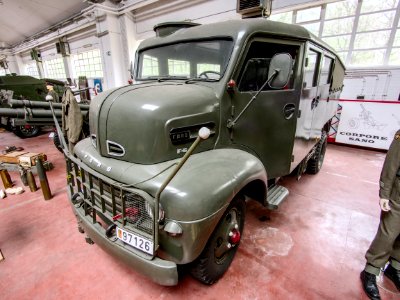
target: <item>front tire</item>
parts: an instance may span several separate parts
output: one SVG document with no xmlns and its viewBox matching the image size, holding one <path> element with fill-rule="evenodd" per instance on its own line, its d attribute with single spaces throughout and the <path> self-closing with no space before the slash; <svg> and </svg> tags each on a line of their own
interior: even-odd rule
<svg viewBox="0 0 400 300">
<path fill-rule="evenodd" d="M 59 137 L 57 132 L 54 132 L 53 141 L 54 144 L 58 151 L 61 151 L 59 152 L 63 153 L 63 149 L 61 145 L 61 142 L 60 137 Z"/>
<path fill-rule="evenodd" d="M 192 276 L 203 283 L 210 285 L 214 283 L 223 276 L 229 267 L 235 255 L 240 243 L 240 239 L 243 232 L 245 216 L 245 202 L 242 197 L 236 196 L 230 204 L 214 230 L 203 251 L 192 265 L 191 272 Z"/>
</svg>

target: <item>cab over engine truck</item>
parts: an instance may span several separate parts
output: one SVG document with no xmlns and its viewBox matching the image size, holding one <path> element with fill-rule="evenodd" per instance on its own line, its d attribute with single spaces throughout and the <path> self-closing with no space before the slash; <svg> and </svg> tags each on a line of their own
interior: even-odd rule
<svg viewBox="0 0 400 300">
<path fill-rule="evenodd" d="M 245 198 L 251 198 L 271 209 L 276 209 L 288 194 L 288 189 L 278 185 L 278 179 L 294 171 L 316 173 L 321 169 L 324 158 L 330 121 L 335 112 L 344 77 L 344 65 L 331 48 L 301 27 L 259 19 L 246 19 L 203 25 L 191 23 L 164 23 L 155 27 L 156 37 L 143 41 L 137 51 L 134 77 L 136 83 L 104 92 L 93 100 L 90 106 L 90 137 L 78 142 L 72 154 L 64 147 L 67 164 L 68 192 L 72 207 L 77 218 L 79 231 L 86 233 L 88 242 L 95 243 L 136 270 L 162 285 L 176 285 L 178 281 L 178 265 L 190 265 L 192 275 L 203 283 L 211 284 L 221 278 L 231 263 L 239 246 L 245 219 Z"/>
</svg>

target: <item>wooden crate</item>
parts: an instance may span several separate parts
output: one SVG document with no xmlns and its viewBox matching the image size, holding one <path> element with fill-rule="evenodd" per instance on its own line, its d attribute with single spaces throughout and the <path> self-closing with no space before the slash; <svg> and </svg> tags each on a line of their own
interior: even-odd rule
<svg viewBox="0 0 400 300">
<path fill-rule="evenodd" d="M 39 157 L 44 161 L 47 159 L 46 155 L 42 153 L 28 153 L 18 156 L 19 160 L 19 164 L 24 167 L 28 167 L 35 166 L 36 164 L 35 160 Z"/>
<path fill-rule="evenodd" d="M 0 155 L 0 162 L 8 163 L 12 163 L 17 164 L 19 163 L 19 156 L 29 153 L 30 152 L 22 151 L 15 151 L 13 152 L 8 154 L 2 155 Z"/>
</svg>

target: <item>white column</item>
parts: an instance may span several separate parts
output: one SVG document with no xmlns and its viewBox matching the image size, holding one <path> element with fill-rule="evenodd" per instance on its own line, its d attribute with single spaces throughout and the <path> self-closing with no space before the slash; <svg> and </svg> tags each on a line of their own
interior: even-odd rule
<svg viewBox="0 0 400 300">
<path fill-rule="evenodd" d="M 114 14 L 97 10 L 96 15 L 98 21 L 96 25 L 97 35 L 99 39 L 104 69 L 104 89 L 108 89 L 119 86 L 126 85 L 129 78 L 127 75 L 129 66 L 125 66 L 123 46 L 123 41 L 121 31 L 120 20 L 118 16 Z"/>
<path fill-rule="evenodd" d="M 73 73 L 71 60 L 70 56 L 63 56 L 63 60 L 65 72 L 66 74 L 66 78 L 73 78 Z"/>
<path fill-rule="evenodd" d="M 41 62 L 36 61 L 37 68 L 38 70 L 39 78 L 45 78 L 45 75 L 43 63 Z"/>
</svg>

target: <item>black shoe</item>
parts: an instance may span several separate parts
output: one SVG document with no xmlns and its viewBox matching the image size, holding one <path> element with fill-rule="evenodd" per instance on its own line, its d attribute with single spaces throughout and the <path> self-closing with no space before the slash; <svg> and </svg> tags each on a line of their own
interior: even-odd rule
<svg viewBox="0 0 400 300">
<path fill-rule="evenodd" d="M 400 271 L 394 268 L 389 264 L 385 270 L 384 273 L 384 275 L 390 279 L 395 285 L 398 290 L 400 291 Z"/>
<path fill-rule="evenodd" d="M 376 276 L 373 274 L 369 273 L 365 271 L 362 271 L 360 275 L 361 280 L 363 288 L 368 297 L 373 300 L 381 300 L 378 287 L 376 281 Z"/>
</svg>

